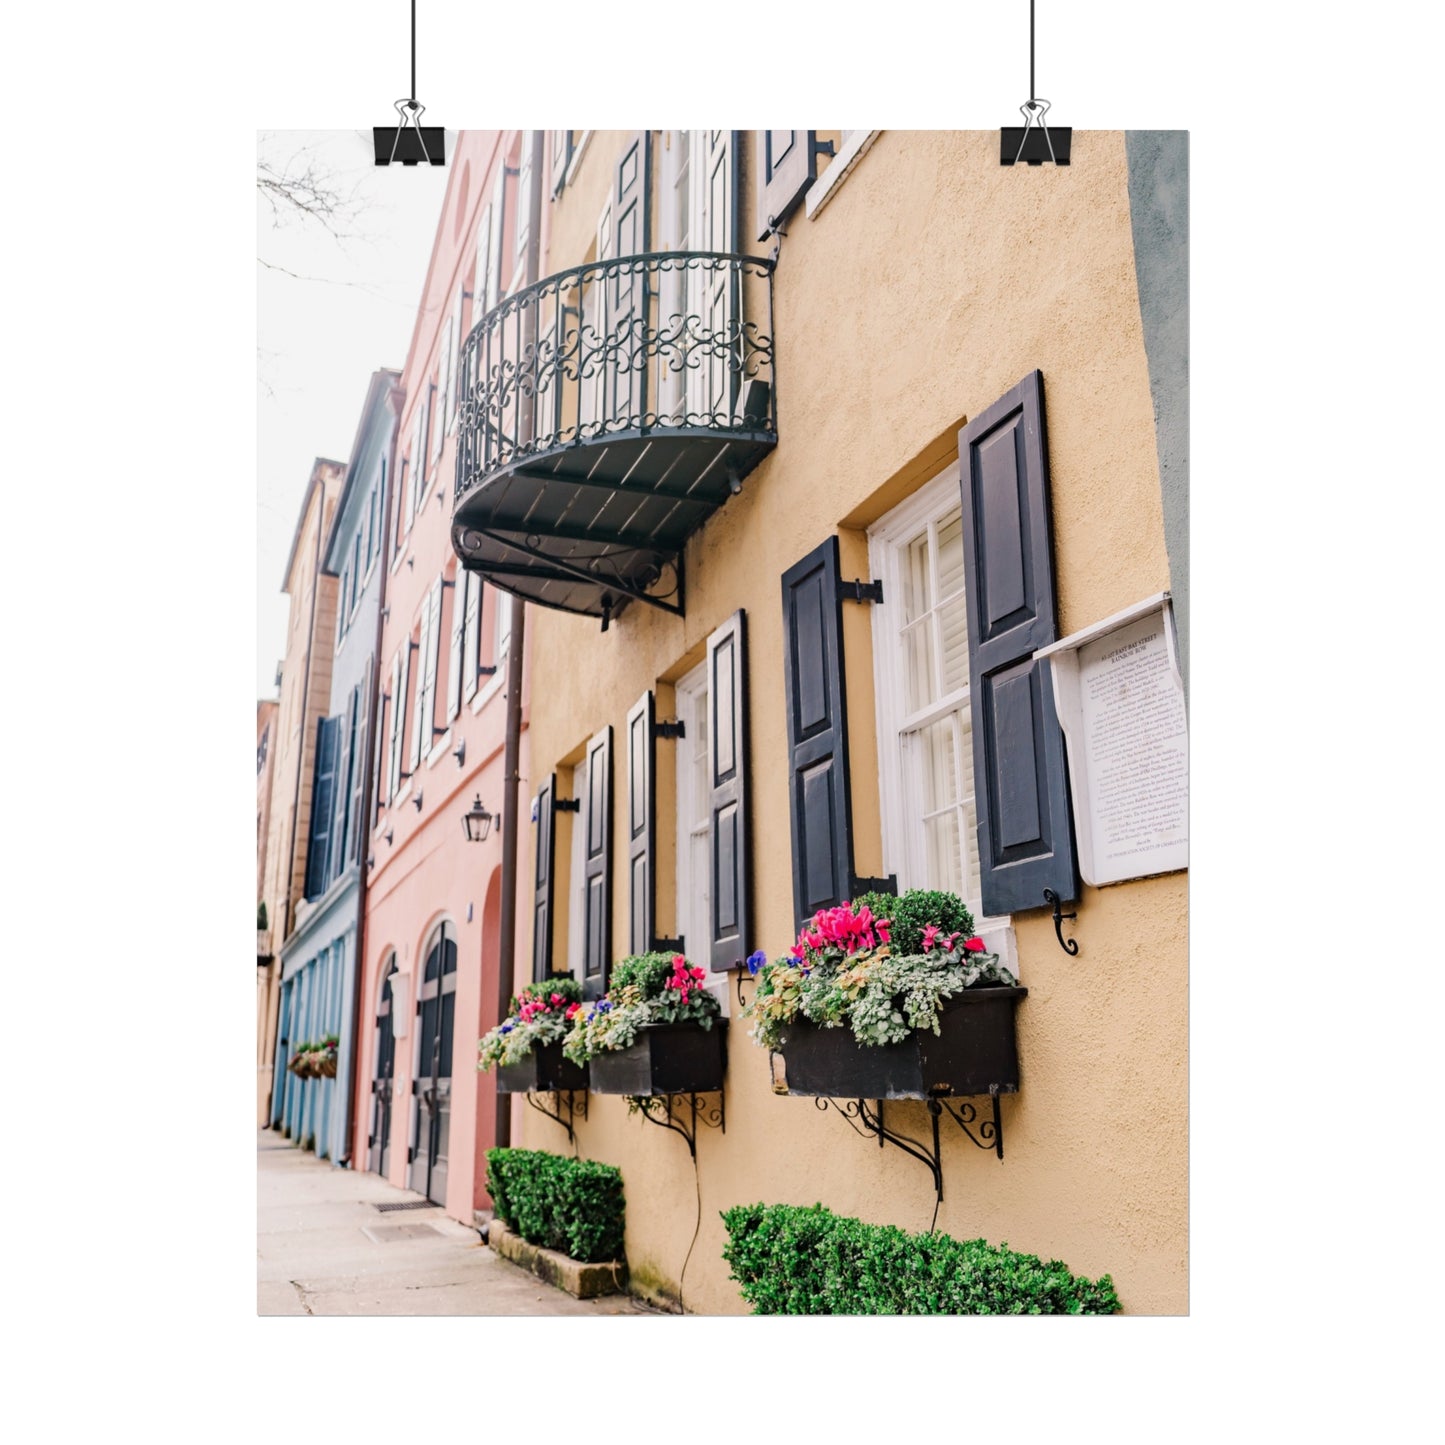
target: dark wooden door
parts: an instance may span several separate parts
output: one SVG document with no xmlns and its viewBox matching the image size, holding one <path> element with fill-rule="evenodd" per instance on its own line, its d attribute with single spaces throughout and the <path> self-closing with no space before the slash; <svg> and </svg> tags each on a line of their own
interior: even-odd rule
<svg viewBox="0 0 1445 1445">
<path fill-rule="evenodd" d="M 439 1204 L 445 1203 L 451 1090 L 451 1070 L 454 1027 L 457 947 L 451 924 L 443 924 L 433 935 L 427 950 L 417 1001 L 417 1066 L 413 1081 L 415 1143 L 409 1182 L 411 1188 Z"/>
<path fill-rule="evenodd" d="M 368 1169 L 385 1177 L 389 1169 L 395 1050 L 392 980 L 398 970 L 393 957 L 386 973 L 376 1019 L 376 1062 L 372 1087 L 373 1099 L 372 1123 Z"/>
</svg>

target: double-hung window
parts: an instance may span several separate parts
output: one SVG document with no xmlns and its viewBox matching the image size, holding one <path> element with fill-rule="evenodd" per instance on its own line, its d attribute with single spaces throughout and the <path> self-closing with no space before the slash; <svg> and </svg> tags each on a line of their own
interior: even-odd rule
<svg viewBox="0 0 1445 1445">
<path fill-rule="evenodd" d="M 970 697 L 963 527 L 957 463 L 875 524 L 868 533 L 874 576 L 882 578 L 887 605 L 873 608 L 874 648 L 885 869 L 897 873 L 899 889 L 924 888 L 945 890 L 963 896 L 980 927 L 1006 927 L 1007 919 L 984 920 L 981 911 Z"/>
<path fill-rule="evenodd" d="M 676 925 L 690 962 L 709 969 L 709 942 L 712 936 L 711 857 L 711 742 L 708 670 L 706 661 L 677 681 L 675 693 L 677 718 L 684 730 L 676 742 Z M 729 996 L 727 975 L 709 975 L 709 985 L 727 1013 Z"/>
</svg>

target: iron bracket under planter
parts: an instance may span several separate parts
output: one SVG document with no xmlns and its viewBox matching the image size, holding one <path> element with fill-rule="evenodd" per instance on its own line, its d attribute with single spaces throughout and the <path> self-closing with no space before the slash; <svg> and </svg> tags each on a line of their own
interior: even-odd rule
<svg viewBox="0 0 1445 1445">
<path fill-rule="evenodd" d="M 577 1146 L 574 1128 L 574 1123 L 577 1113 L 585 1121 L 588 1116 L 588 1099 L 586 1090 L 550 1090 L 551 1108 L 538 1100 L 545 1096 L 534 1092 L 527 1092 L 522 1096 L 528 1105 L 564 1128 L 575 1153 Z M 577 1103 L 579 1092 L 581 1100 L 580 1109 Z"/>
<path fill-rule="evenodd" d="M 709 1127 L 715 1127 L 725 1134 L 725 1094 L 718 1089 L 716 1106 L 701 1106 L 698 1093 L 630 1096 L 629 1102 L 647 1121 L 681 1134 L 687 1142 L 692 1159 L 696 1165 L 696 1136 L 699 1122 Z M 685 1101 L 685 1109 L 680 1116 L 674 1109 L 677 1100 Z"/>
<path fill-rule="evenodd" d="M 832 1097 L 817 1097 L 814 1106 L 825 1112 L 831 1106 L 860 1137 L 877 1136 L 880 1149 L 887 1143 L 891 1143 L 930 1168 L 938 1204 L 943 1201 L 943 1187 L 939 1119 L 946 1112 L 978 1148 L 994 1150 L 1001 1161 L 1003 1157 L 1003 1135 L 998 1091 L 991 1094 L 993 1118 L 981 1122 L 977 1136 L 969 1126 L 978 1122 L 977 1109 L 965 1100 L 957 1111 L 943 1098 L 929 1098 L 926 1102 L 931 1122 L 931 1147 L 887 1127 L 884 1122 L 884 1100 L 875 1100 L 870 1110 L 868 1101 L 859 1098 L 840 1105 Z"/>
</svg>

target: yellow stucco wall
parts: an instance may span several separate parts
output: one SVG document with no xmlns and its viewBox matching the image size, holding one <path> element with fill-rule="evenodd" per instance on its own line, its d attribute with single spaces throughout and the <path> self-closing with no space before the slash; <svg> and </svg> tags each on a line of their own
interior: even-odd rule
<svg viewBox="0 0 1445 1445">
<path fill-rule="evenodd" d="M 779 446 L 687 547 L 685 618 L 634 605 L 602 635 L 595 621 L 533 608 L 532 754 L 538 775 L 612 723 L 616 797 L 625 795 L 624 719 L 639 694 L 699 659 L 708 634 L 740 606 L 749 610 L 755 939 L 773 957 L 792 941 L 780 574 L 828 535 L 841 534 L 843 576 L 869 576 L 864 528 L 957 455 L 956 430 L 1036 368 L 1044 373 L 1061 636 L 1169 586 L 1149 384 L 1134 274 L 1123 133 L 1075 132 L 1071 167 L 1001 168 L 996 133 L 883 133 L 813 220 L 797 211 L 783 241 L 774 287 Z M 1060 951 L 1047 912 L 1014 916 L 1022 979 L 1031 991 L 1017 1013 L 1023 1088 L 1003 1103 L 1006 1159 L 976 1149 L 945 1119 L 942 1232 L 1009 1243 L 1092 1276 L 1110 1272 L 1129 1312 L 1187 1310 L 1187 876 L 1178 874 L 1081 894 L 1077 959 Z M 699 1131 L 697 1185 L 683 1140 L 627 1115 L 625 1101 L 593 1095 L 578 1137 L 581 1154 L 621 1165 L 628 1195 L 627 1253 L 637 1280 L 674 1295 L 701 1201 L 701 1227 L 683 1285 L 688 1310 L 737 1313 L 745 1308 L 723 1261 L 720 1210 L 739 1202 L 825 1203 L 838 1212 L 926 1230 L 935 1204 L 927 1171 L 899 1151 L 856 1138 L 837 1116 L 771 1092 L 767 1057 L 732 1020 L 725 1131 Z M 869 608 L 844 606 L 857 871 L 882 872 Z M 595 133 L 574 183 L 549 205 L 546 274 L 586 258 L 623 136 Z M 623 808 L 614 813 L 614 957 L 625 951 L 627 907 Z M 561 1130 L 528 1112 L 518 1143 L 570 1152 Z M 753 133 L 744 133 L 742 192 L 744 242 L 754 234 Z M 890 1123 L 921 1139 L 929 1127 L 923 1103 L 889 1104 Z M 660 932 L 673 917 L 667 876 L 657 900 Z M 557 908 L 556 962 L 566 963 L 565 906 Z M 558 886 L 566 888 L 567 856 L 559 828 Z M 519 985 L 530 958 L 530 938 L 519 940 Z"/>
</svg>

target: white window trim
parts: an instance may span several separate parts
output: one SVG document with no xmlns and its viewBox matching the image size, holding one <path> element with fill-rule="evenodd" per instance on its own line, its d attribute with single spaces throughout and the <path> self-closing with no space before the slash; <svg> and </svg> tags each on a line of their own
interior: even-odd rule
<svg viewBox="0 0 1445 1445">
<path fill-rule="evenodd" d="M 895 742 L 904 719 L 901 707 L 903 652 L 898 645 L 897 612 L 890 616 L 885 607 L 872 609 L 876 725 L 878 738 L 880 807 L 885 871 L 897 874 L 900 893 L 920 883 L 909 877 L 904 839 L 902 759 Z M 868 529 L 869 558 L 873 576 L 883 581 L 885 598 L 897 607 L 904 594 L 900 559 L 903 546 L 932 522 L 961 504 L 959 464 L 956 460 Z M 1017 943 L 1010 916 L 975 919 L 981 938 L 1017 977 L 1019 971 Z M 939 706 L 940 715 L 953 709 Z"/>
<path fill-rule="evenodd" d="M 594 131 L 590 130 L 583 130 L 566 168 L 564 180 L 564 185 L 570 185 L 573 181 Z"/>
<path fill-rule="evenodd" d="M 823 174 L 809 187 L 805 199 L 805 214 L 810 220 L 821 210 L 882 132 L 878 130 L 853 130 L 844 132 L 838 153 L 830 162 Z"/>
<path fill-rule="evenodd" d="M 689 837 L 690 822 L 697 816 L 700 801 L 694 793 L 693 747 L 698 736 L 697 720 L 701 709 L 708 706 L 708 666 L 706 659 L 675 683 L 675 708 L 678 719 L 684 723 L 684 733 L 676 742 L 676 800 L 675 835 L 676 925 L 686 941 L 686 955 L 691 963 L 709 971 L 705 987 L 718 999 L 724 1017 L 729 1017 L 731 974 L 711 974 L 704 947 L 708 932 L 705 919 L 701 930 L 693 926 L 698 921 L 690 916 L 694 885 Z M 689 900 L 688 909 L 684 913 L 683 899 Z"/>
</svg>

